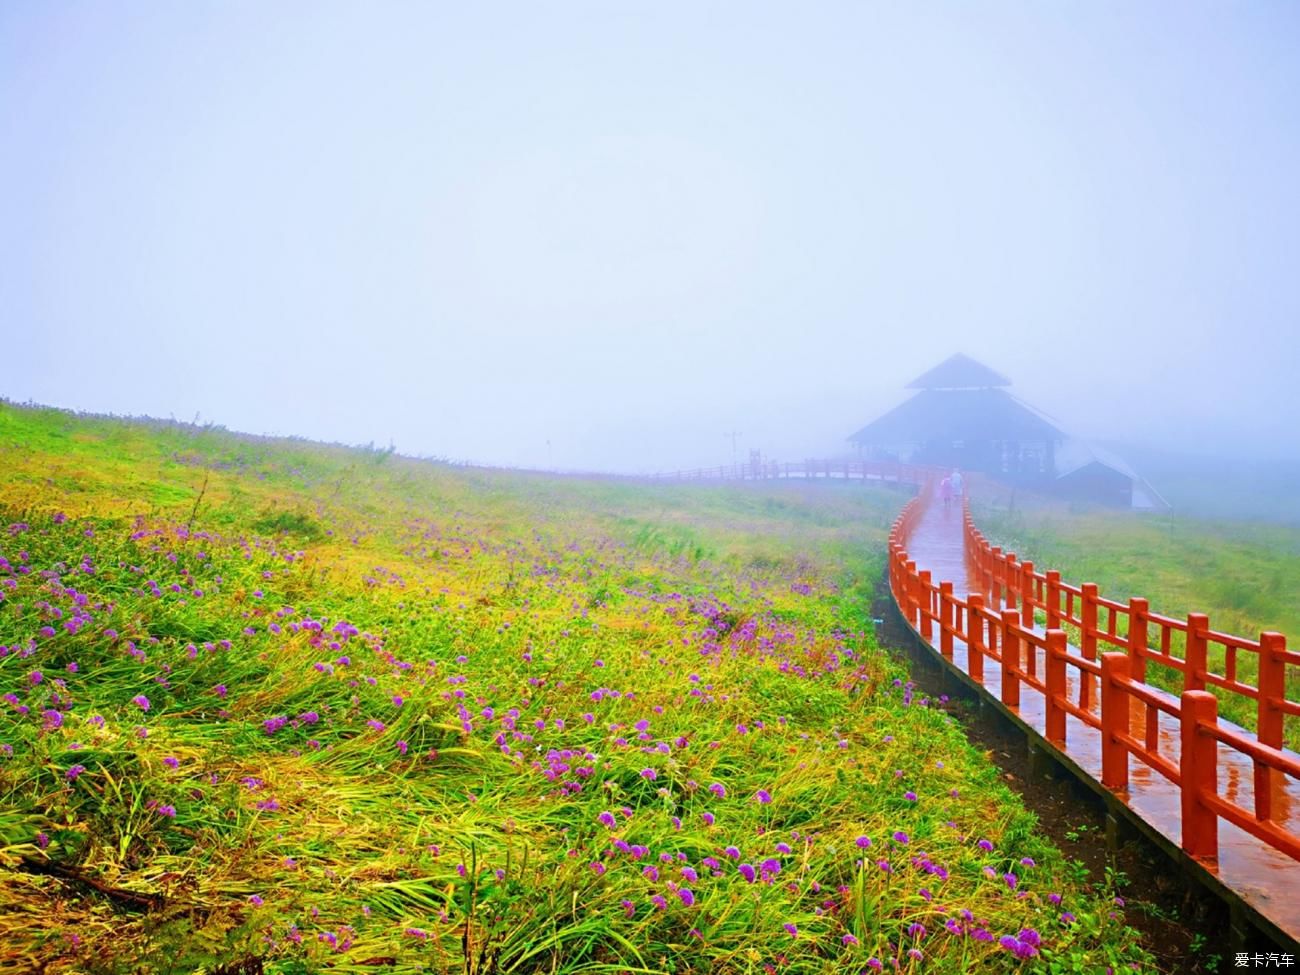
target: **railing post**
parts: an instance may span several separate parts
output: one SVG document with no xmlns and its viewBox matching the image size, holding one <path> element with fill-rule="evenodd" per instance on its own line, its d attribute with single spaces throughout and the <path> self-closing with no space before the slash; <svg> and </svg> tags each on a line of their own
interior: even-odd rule
<svg viewBox="0 0 1300 975">
<path fill-rule="evenodd" d="M 1089 660 L 1096 660 L 1098 604 L 1097 603 L 1099 590 L 1095 583 L 1084 583 L 1081 587 L 1082 595 L 1080 615 L 1081 621 L 1080 648 L 1084 657 Z"/>
<path fill-rule="evenodd" d="M 1020 584 L 1020 591 L 1021 625 L 1027 629 L 1032 629 L 1035 621 L 1034 617 L 1035 603 L 1034 587 L 1035 583 L 1034 572 L 1034 562 L 1025 560 L 1021 565 Z"/>
<path fill-rule="evenodd" d="M 1203 613 L 1188 613 L 1185 654 L 1184 690 L 1204 690 L 1207 665 L 1207 635 L 1209 628 L 1208 615 Z"/>
<path fill-rule="evenodd" d="M 1060 574 L 1059 570 L 1049 570 L 1046 574 L 1046 611 L 1047 619 L 1046 624 L 1048 629 L 1060 628 L 1061 623 Z"/>
<path fill-rule="evenodd" d="M 1020 639 L 1017 631 L 1018 615 L 1015 610 L 1004 610 L 1001 615 L 1001 645 L 1001 695 L 1003 703 L 1010 707 L 1018 707 L 1020 702 L 1019 668 L 1020 648 Z"/>
<path fill-rule="evenodd" d="M 939 607 L 940 649 L 941 653 L 947 660 L 951 661 L 953 656 L 953 630 L 954 620 L 953 585 L 951 581 L 941 581 L 939 588 Z"/>
<path fill-rule="evenodd" d="M 1067 694 L 1066 669 L 1066 654 L 1067 638 L 1063 630 L 1051 630 L 1046 633 L 1046 665 L 1045 738 L 1063 748 L 1066 738 L 1066 712 L 1062 704 Z"/>
<path fill-rule="evenodd" d="M 984 596 L 978 593 L 970 593 L 967 597 L 967 619 L 966 634 L 967 656 L 967 673 L 974 681 L 982 686 L 983 678 L 983 644 L 984 620 L 982 613 L 984 606 Z"/>
<path fill-rule="evenodd" d="M 1003 561 L 1000 567 L 1000 576 L 1002 588 L 1003 601 L 1002 607 L 1015 606 L 1015 581 L 1017 576 L 1016 567 L 1016 556 L 1014 552 L 1008 552 L 1004 554 Z"/>
<path fill-rule="evenodd" d="M 995 610 L 1000 608 L 1000 595 L 997 582 L 998 568 L 1001 563 L 1001 549 L 997 546 L 992 546 L 989 551 L 988 563 L 985 570 L 986 575 L 985 588 L 988 594 L 988 607 Z"/>
<path fill-rule="evenodd" d="M 1097 658 L 1098 586 L 1094 583 L 1085 583 L 1081 586 L 1080 629 L 1080 648 L 1084 658 L 1094 662 Z M 1080 678 L 1080 706 L 1085 709 L 1091 708 L 1092 686 L 1091 675 L 1081 671 Z"/>
<path fill-rule="evenodd" d="M 1125 683 L 1129 678 L 1131 658 L 1120 651 L 1101 654 L 1102 679 L 1101 699 L 1102 785 L 1114 791 L 1127 788 L 1129 780 L 1128 749 L 1117 736 L 1130 734 L 1130 703 Z"/>
<path fill-rule="evenodd" d="M 1282 656 L 1286 650 L 1286 636 L 1277 632 L 1267 631 L 1260 634 L 1260 651 L 1258 663 L 1258 703 L 1256 736 L 1260 743 L 1275 748 L 1283 747 L 1284 713 L 1279 705 L 1285 698 L 1285 663 Z M 1273 770 L 1262 762 L 1254 761 L 1254 787 L 1256 818 L 1262 821 L 1272 819 L 1272 804 Z"/>
<path fill-rule="evenodd" d="M 1148 624 L 1149 604 L 1147 599 L 1139 597 L 1130 598 L 1129 611 L 1128 652 L 1130 663 L 1130 673 L 1133 679 L 1144 682 L 1146 678 L 1146 660 L 1148 649 Z"/>
<path fill-rule="evenodd" d="M 906 576 L 906 587 L 908 594 L 908 619 L 914 628 L 919 626 L 919 594 L 917 590 L 917 564 L 914 560 L 908 559 L 905 564 Z"/>
<path fill-rule="evenodd" d="M 927 643 L 931 642 L 933 634 L 931 617 L 934 612 L 934 594 L 931 582 L 931 571 L 923 570 L 919 573 L 918 582 L 920 600 L 919 625 L 920 635 Z"/>
<path fill-rule="evenodd" d="M 1217 699 L 1206 690 L 1185 690 L 1181 696 L 1180 706 L 1181 738 L 1180 770 L 1182 826 L 1182 849 L 1192 857 L 1209 860 L 1218 859 L 1218 816 L 1205 802 L 1206 797 L 1217 795 L 1217 740 L 1200 732 L 1203 725 L 1214 726 L 1217 722 Z"/>
</svg>

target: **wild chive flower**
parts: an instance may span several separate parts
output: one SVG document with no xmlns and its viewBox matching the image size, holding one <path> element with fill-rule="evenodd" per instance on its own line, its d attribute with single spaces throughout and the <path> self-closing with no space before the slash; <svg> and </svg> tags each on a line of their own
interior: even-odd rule
<svg viewBox="0 0 1300 975">
<path fill-rule="evenodd" d="M 132 698 L 132 702 L 138 706 L 143 711 L 148 711 L 151 707 L 151 703 L 145 695 L 141 694 Z"/>
<path fill-rule="evenodd" d="M 708 788 L 709 792 L 720 798 L 725 798 L 726 794 L 726 789 L 724 785 L 714 781 Z"/>
<path fill-rule="evenodd" d="M 160 805 L 157 809 L 158 814 L 173 819 L 176 817 L 176 808 L 172 805 Z"/>
<path fill-rule="evenodd" d="M 677 894 L 684 906 L 689 907 L 695 905 L 695 896 L 689 888 L 683 887 L 678 889 Z"/>
<path fill-rule="evenodd" d="M 728 845 L 723 852 L 728 858 L 735 859 L 739 859 L 740 855 L 738 848 L 733 845 Z"/>
<path fill-rule="evenodd" d="M 701 817 L 705 824 L 709 826 L 714 825 L 715 819 L 714 815 L 708 812 L 704 812 Z"/>
<path fill-rule="evenodd" d="M 865 849 L 871 847 L 872 843 L 871 839 L 865 835 L 861 835 L 856 838 L 855 843 L 858 848 Z"/>
<path fill-rule="evenodd" d="M 657 779 L 657 771 L 653 768 L 643 768 L 640 773 L 642 777 L 650 781 L 653 781 Z"/>
<path fill-rule="evenodd" d="M 86 771 L 86 766 L 79 764 L 75 764 L 69 768 L 65 774 L 69 781 L 75 781 L 80 775 Z"/>
<path fill-rule="evenodd" d="M 253 894 L 248 899 L 250 904 L 255 907 L 259 907 L 263 905 L 264 901 L 259 895 Z"/>
<path fill-rule="evenodd" d="M 798 937 L 798 926 L 792 923 L 784 923 L 783 927 L 791 937 Z"/>
<path fill-rule="evenodd" d="M 768 804 L 772 801 L 771 796 L 766 790 L 760 789 L 755 794 L 754 799 L 761 804 Z"/>
<path fill-rule="evenodd" d="M 994 849 L 994 845 L 987 839 L 980 839 L 978 843 L 979 848 L 986 851 L 991 851 Z"/>
<path fill-rule="evenodd" d="M 860 942 L 853 934 L 844 934 L 841 939 L 844 946 L 857 946 Z"/>
<path fill-rule="evenodd" d="M 612 830 L 617 826 L 616 821 L 612 812 L 604 811 L 597 816 L 597 821 Z"/>
<path fill-rule="evenodd" d="M 906 845 L 910 842 L 907 833 L 900 831 L 893 832 L 893 839 L 898 843 L 902 845 Z"/>
<path fill-rule="evenodd" d="M 59 711 L 55 709 L 49 709 L 42 712 L 44 720 L 44 730 L 49 731 L 56 730 L 62 726 L 64 719 L 63 714 Z"/>
<path fill-rule="evenodd" d="M 750 883 L 754 883 L 756 879 L 756 872 L 754 867 L 750 864 L 746 863 L 738 864 L 737 871 Z"/>
<path fill-rule="evenodd" d="M 913 802 L 917 802 L 917 796 L 915 792 L 909 790 L 903 794 L 906 801 Z"/>
</svg>

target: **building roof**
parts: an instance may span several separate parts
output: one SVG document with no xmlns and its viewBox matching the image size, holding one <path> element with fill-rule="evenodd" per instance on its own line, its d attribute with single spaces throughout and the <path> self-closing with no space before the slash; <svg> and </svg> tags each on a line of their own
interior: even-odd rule
<svg viewBox="0 0 1300 975">
<path fill-rule="evenodd" d="M 910 382 L 905 388 L 912 389 L 981 389 L 1010 386 L 1011 382 L 1008 378 L 963 354 L 957 353 Z"/>
<path fill-rule="evenodd" d="M 937 440 L 985 441 L 990 440 L 1061 441 L 1067 436 L 1047 420 L 1001 389 L 981 388 L 977 389 L 925 389 L 850 436 L 849 441 L 865 444 L 922 443 Z"/>
<path fill-rule="evenodd" d="M 1058 447 L 1055 453 L 1056 476 L 1062 477 L 1094 462 L 1118 472 L 1135 481 L 1140 479 L 1138 474 L 1116 454 L 1095 445 L 1079 439 L 1068 439 Z"/>
</svg>

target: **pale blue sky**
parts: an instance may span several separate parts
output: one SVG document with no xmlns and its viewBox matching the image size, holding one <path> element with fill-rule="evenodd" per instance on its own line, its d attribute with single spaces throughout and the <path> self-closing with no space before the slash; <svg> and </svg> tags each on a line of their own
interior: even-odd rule
<svg viewBox="0 0 1300 975">
<path fill-rule="evenodd" d="M 730 459 L 725 430 L 783 460 L 843 450 L 843 438 L 902 396 L 901 384 L 949 353 L 964 350 L 1014 378 L 1016 392 L 1081 434 L 1186 445 L 1240 438 L 1300 457 L 1300 246 L 1300 7 L 1291 3 L 758 4 L 752 3 L 53 3 L 16 0 L 0 6 L 0 396 L 95 411 L 205 418 L 235 429 L 396 444 L 401 451 L 506 463 L 654 470 Z"/>
</svg>

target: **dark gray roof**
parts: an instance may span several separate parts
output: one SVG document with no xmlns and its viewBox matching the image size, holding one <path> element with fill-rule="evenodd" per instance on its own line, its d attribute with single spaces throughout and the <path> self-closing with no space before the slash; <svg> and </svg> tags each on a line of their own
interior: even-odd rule
<svg viewBox="0 0 1300 975">
<path fill-rule="evenodd" d="M 925 389 L 850 436 L 849 441 L 865 444 L 923 443 L 934 440 L 985 441 L 989 440 L 1058 441 L 1066 439 L 1066 435 L 1051 423 L 1001 389 Z"/>
<path fill-rule="evenodd" d="M 963 354 L 957 353 L 912 381 L 904 388 L 915 389 L 976 389 L 1007 386 L 1011 386 L 1011 380 Z"/>
</svg>

